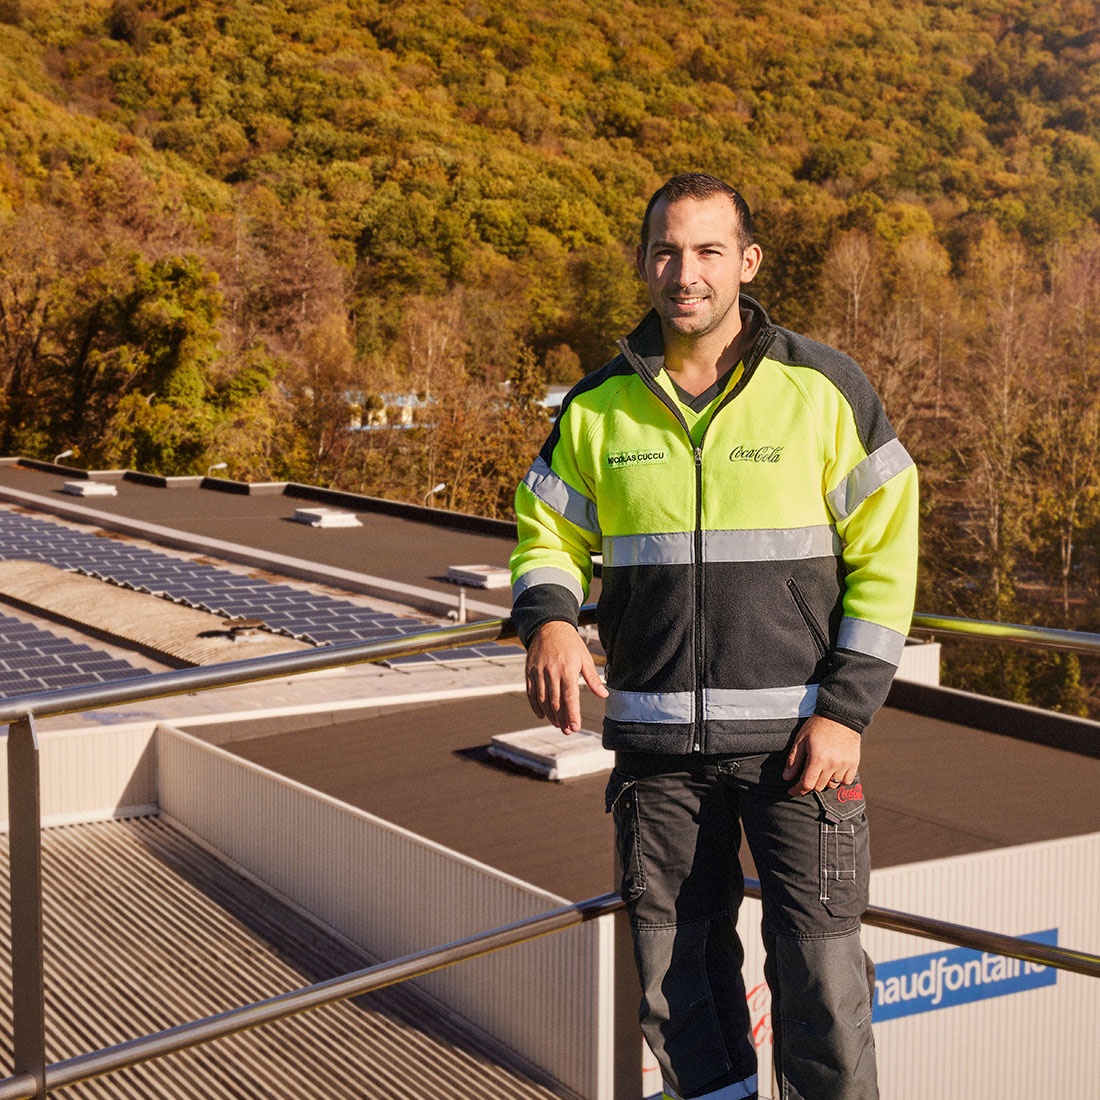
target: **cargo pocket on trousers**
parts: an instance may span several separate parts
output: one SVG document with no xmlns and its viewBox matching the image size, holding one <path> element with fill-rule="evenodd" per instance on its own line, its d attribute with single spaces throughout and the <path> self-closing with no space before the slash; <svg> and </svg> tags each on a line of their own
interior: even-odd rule
<svg viewBox="0 0 1100 1100">
<path fill-rule="evenodd" d="M 617 851 L 621 870 L 621 893 L 624 900 L 629 902 L 637 899 L 645 890 L 645 875 L 641 857 L 639 820 L 634 779 L 613 770 L 609 779 L 605 793 L 605 810 L 612 814 L 615 827 Z"/>
<path fill-rule="evenodd" d="M 821 811 L 819 826 L 819 870 L 820 900 L 830 915 L 840 918 L 858 918 L 867 907 L 869 900 L 869 864 L 868 831 L 861 783 L 858 778 L 852 784 L 833 789 L 813 792 Z"/>
</svg>

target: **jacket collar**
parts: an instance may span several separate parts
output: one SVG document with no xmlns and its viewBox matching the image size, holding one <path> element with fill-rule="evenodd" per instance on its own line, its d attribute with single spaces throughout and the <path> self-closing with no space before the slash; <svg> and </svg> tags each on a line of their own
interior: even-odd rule
<svg viewBox="0 0 1100 1100">
<path fill-rule="evenodd" d="M 664 348 L 660 317 L 655 310 L 651 309 L 633 331 L 617 341 L 618 348 L 636 370 L 655 380 L 664 368 Z M 756 340 L 757 344 L 771 323 L 767 313 L 759 303 L 745 294 L 740 294 L 740 308 L 753 315 L 757 333 Z M 751 349 L 746 349 L 743 357 L 747 363 L 752 355 Z"/>
</svg>

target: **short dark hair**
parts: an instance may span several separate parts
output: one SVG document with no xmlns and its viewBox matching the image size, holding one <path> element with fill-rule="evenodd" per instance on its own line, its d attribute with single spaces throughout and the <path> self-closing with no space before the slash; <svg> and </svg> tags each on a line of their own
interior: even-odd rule
<svg viewBox="0 0 1100 1100">
<path fill-rule="evenodd" d="M 702 200 L 718 195 L 726 196 L 735 208 L 738 224 L 738 242 L 743 252 L 754 242 L 752 215 L 746 202 L 737 190 L 718 178 L 705 173 L 694 172 L 676 175 L 668 180 L 650 199 L 644 215 L 641 230 L 641 247 L 643 252 L 648 248 L 649 225 L 652 212 L 658 202 L 662 200 L 671 203 L 684 198 Z"/>
</svg>

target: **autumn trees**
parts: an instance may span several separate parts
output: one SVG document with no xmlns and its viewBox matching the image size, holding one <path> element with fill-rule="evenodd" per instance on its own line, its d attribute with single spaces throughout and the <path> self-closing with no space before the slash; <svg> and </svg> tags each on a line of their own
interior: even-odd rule
<svg viewBox="0 0 1100 1100">
<path fill-rule="evenodd" d="M 766 262 L 753 288 L 777 321 L 844 348 L 864 365 L 922 470 L 926 511 L 922 606 L 967 614 L 1097 626 L 1097 411 L 1100 44 L 1090 7 L 1070 0 L 1016 0 L 1008 4 L 928 0 L 896 6 L 774 0 L 675 7 L 654 0 L 456 5 L 442 0 L 312 0 L 292 3 L 11 0 L 0 5 L 0 436 L 4 451 L 46 456 L 74 447 L 79 462 L 194 473 L 225 460 L 235 478 L 291 478 L 417 501 L 442 480 L 447 507 L 507 516 L 514 483 L 547 428 L 534 398 L 547 382 L 568 383 L 602 363 L 645 304 L 630 261 L 645 199 L 669 173 L 701 167 L 739 184 L 756 213 Z M 1075 708 L 1072 667 L 1024 668 L 1008 659 L 973 673 Z"/>
</svg>

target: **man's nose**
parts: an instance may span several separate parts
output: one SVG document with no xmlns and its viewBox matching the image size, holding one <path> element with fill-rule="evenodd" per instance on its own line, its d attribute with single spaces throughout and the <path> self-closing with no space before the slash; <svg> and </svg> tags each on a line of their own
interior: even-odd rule
<svg viewBox="0 0 1100 1100">
<path fill-rule="evenodd" d="M 690 287 L 697 281 L 698 271 L 697 264 L 694 257 L 689 253 L 683 253 L 677 257 L 677 264 L 675 274 L 677 284 L 682 287 Z"/>
</svg>

